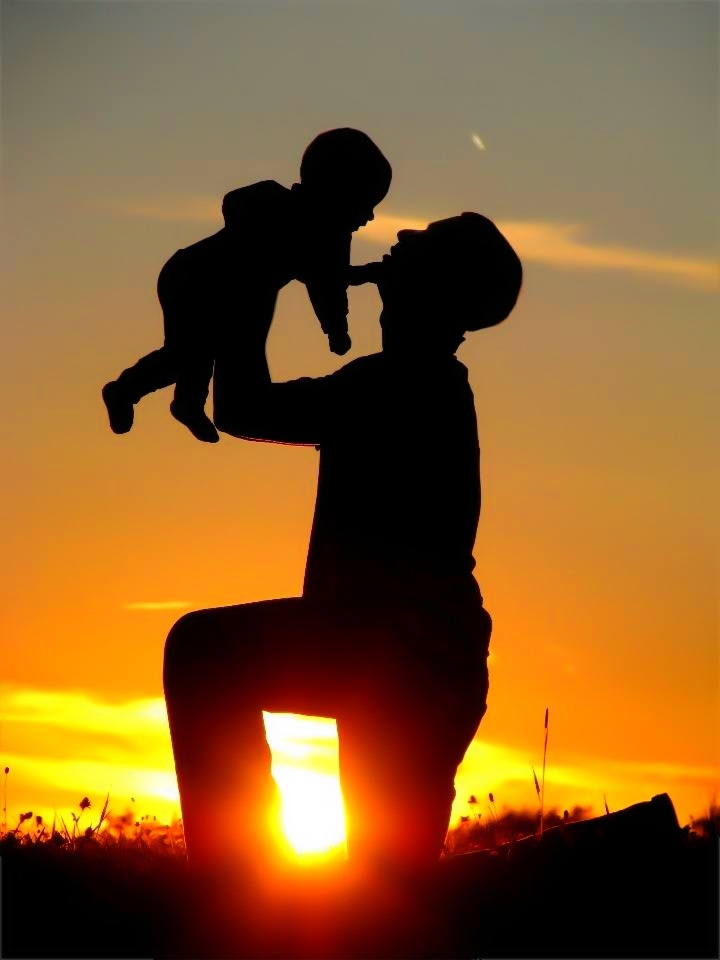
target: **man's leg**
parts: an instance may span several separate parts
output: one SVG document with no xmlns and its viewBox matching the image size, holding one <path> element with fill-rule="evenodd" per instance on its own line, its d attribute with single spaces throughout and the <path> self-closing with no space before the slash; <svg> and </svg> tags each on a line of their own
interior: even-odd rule
<svg viewBox="0 0 720 960">
<path fill-rule="evenodd" d="M 187 845 L 191 862 L 215 866 L 229 859 L 245 861 L 265 858 L 272 843 L 269 821 L 277 801 L 277 791 L 270 772 L 271 754 L 265 736 L 262 711 L 304 713 L 335 717 L 344 679 L 353 675 L 352 664 L 343 647 L 343 625 L 341 617 L 329 615 L 303 600 L 291 599 L 208 610 L 186 615 L 172 628 L 165 648 L 164 685 Z"/>
<path fill-rule="evenodd" d="M 484 632 L 464 662 L 447 662 L 422 655 L 413 647 L 412 638 L 397 643 L 397 658 L 383 650 L 383 661 L 357 707 L 341 711 L 338 721 L 340 748 L 340 772 L 346 808 L 349 859 L 362 868 L 377 872 L 425 870 L 440 858 L 455 795 L 454 782 L 456 772 L 487 708 L 488 677 L 485 653 L 491 629 L 490 617 L 483 611 L 481 622 Z"/>
<path fill-rule="evenodd" d="M 248 859 L 258 846 L 258 830 L 267 838 L 267 809 L 275 793 L 261 711 L 305 713 L 337 718 L 340 738 L 341 782 L 345 799 L 350 860 L 360 866 L 387 863 L 414 868 L 434 862 L 440 854 L 454 795 L 453 777 L 485 711 L 487 674 L 484 656 L 470 656 L 466 663 L 447 665 L 417 653 L 415 638 L 405 635 L 381 612 L 368 615 L 294 599 L 223 608 L 185 615 L 168 636 L 165 660 L 165 691 L 190 858 L 213 863 L 229 855 Z M 478 650 L 489 637 L 489 616 L 486 637 L 477 637 Z"/>
</svg>

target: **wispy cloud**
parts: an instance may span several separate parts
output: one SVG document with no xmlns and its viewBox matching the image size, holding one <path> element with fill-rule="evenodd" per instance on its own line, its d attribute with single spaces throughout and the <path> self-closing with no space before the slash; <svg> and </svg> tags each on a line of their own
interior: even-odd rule
<svg viewBox="0 0 720 960">
<path fill-rule="evenodd" d="M 664 253 L 616 244 L 592 242 L 590 228 L 584 224 L 548 221 L 508 220 L 497 223 L 524 260 L 561 268 L 600 271 L 618 271 L 647 276 L 689 287 L 713 290 L 720 289 L 720 263 L 712 258 L 675 253 Z M 197 195 L 169 195 L 160 199 L 131 198 L 100 206 L 114 215 L 134 218 L 222 225 L 220 199 Z M 382 213 L 358 233 L 358 238 L 370 243 L 386 247 L 395 242 L 397 233 L 401 229 L 424 229 L 430 221 L 426 218 Z"/>
<path fill-rule="evenodd" d="M 4 724 L 10 723 L 61 728 L 69 733 L 75 731 L 86 731 L 95 735 L 121 732 L 127 736 L 164 735 L 167 731 L 167 715 L 164 698 L 150 698 L 111 702 L 101 700 L 86 693 L 77 691 L 54 691 L 24 688 L 3 688 L 1 716 Z"/>
<path fill-rule="evenodd" d="M 101 803 L 106 792 L 111 793 L 111 809 L 116 813 L 130 807 L 131 797 L 137 798 L 137 811 L 170 818 L 179 812 L 178 794 L 164 698 L 148 698 L 114 701 L 98 698 L 84 691 L 61 690 L 53 691 L 3 685 L 0 715 L 3 733 L 2 764 L 10 767 L 9 814 L 20 806 L 40 812 L 72 806 L 84 795 L 90 796 L 94 804 Z"/>
<path fill-rule="evenodd" d="M 720 288 L 720 264 L 712 259 L 675 254 L 665 254 L 612 244 L 593 243 L 586 237 L 591 231 L 579 224 L 558 223 L 550 221 L 498 221 L 498 226 L 515 248 L 522 259 L 561 268 L 622 271 L 653 276 L 658 279 L 670 280 L 687 286 L 715 289 Z M 400 229 L 424 229 L 430 221 L 426 219 L 381 215 L 365 227 L 359 235 L 364 239 L 383 246 L 393 243 Z"/>
<path fill-rule="evenodd" d="M 184 222 L 195 222 L 222 226 L 221 199 L 199 195 L 178 195 L 168 194 L 159 199 L 145 198 L 128 198 L 123 200 L 99 202 L 96 207 L 117 216 L 137 219 Z"/>
<path fill-rule="evenodd" d="M 187 609 L 193 606 L 192 602 L 177 600 L 172 600 L 168 601 L 135 601 L 124 604 L 124 609 L 138 611 L 162 611 Z"/>
</svg>

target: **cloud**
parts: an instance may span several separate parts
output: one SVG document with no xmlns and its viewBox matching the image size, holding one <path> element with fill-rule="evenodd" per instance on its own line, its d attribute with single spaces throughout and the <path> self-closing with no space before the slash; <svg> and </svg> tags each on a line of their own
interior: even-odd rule
<svg viewBox="0 0 720 960">
<path fill-rule="evenodd" d="M 223 220 L 220 200 L 202 195 L 166 195 L 162 199 L 134 198 L 112 202 L 100 202 L 96 207 L 117 216 L 149 220 L 184 222 L 195 222 L 222 226 Z"/>
<path fill-rule="evenodd" d="M 172 601 L 143 601 L 129 602 L 124 605 L 124 609 L 139 611 L 158 611 L 188 609 L 194 605 L 188 601 L 170 600 Z"/>
<path fill-rule="evenodd" d="M 711 290 L 720 288 L 720 266 L 717 261 L 706 258 L 646 251 L 615 244 L 593 244 L 586 239 L 587 229 L 581 225 L 543 221 L 498 221 L 497 224 L 523 260 L 538 262 L 558 268 L 624 271 L 676 282 L 686 286 Z M 385 246 L 394 243 L 400 229 L 424 229 L 430 220 L 418 218 L 380 215 L 360 232 L 359 236 L 366 241 Z"/>
<path fill-rule="evenodd" d="M 146 737 L 150 735 L 166 735 L 168 722 L 164 698 L 136 699 L 117 703 L 104 702 L 85 693 L 74 691 L 52 691 L 22 688 L 4 688 L 2 702 L 2 716 L 3 724 L 13 723 L 61 728 L 68 732 L 86 731 L 94 735 L 122 733 L 126 736 Z"/>
<path fill-rule="evenodd" d="M 16 792 L 16 800 L 43 809 L 65 801 L 76 792 L 78 798 L 88 793 L 93 799 L 110 790 L 115 803 L 127 803 L 132 795 L 144 804 L 143 809 L 170 817 L 179 805 L 165 700 L 159 697 L 110 701 L 79 690 L 47 690 L 3 685 L 0 717 L 3 733 L 2 766 L 9 765 Z M 307 773 L 321 778 L 317 784 L 337 777 L 337 730 L 335 720 L 316 717 L 297 717 L 287 714 L 264 714 L 268 738 L 273 752 L 273 771 L 280 782 L 296 782 L 307 766 Z"/>
<path fill-rule="evenodd" d="M 587 236 L 590 230 L 583 224 L 548 221 L 498 220 L 498 225 L 523 259 L 559 268 L 629 272 L 675 283 L 688 287 L 712 290 L 720 290 L 720 263 L 710 258 L 644 250 L 617 244 L 592 243 Z M 110 203 L 102 202 L 99 207 L 117 216 L 156 220 L 193 222 L 222 226 L 221 200 L 199 195 L 168 195 L 161 199 L 136 198 Z M 358 233 L 358 239 L 386 247 L 396 242 L 397 232 L 402 229 L 424 229 L 431 219 L 382 213 Z"/>
</svg>

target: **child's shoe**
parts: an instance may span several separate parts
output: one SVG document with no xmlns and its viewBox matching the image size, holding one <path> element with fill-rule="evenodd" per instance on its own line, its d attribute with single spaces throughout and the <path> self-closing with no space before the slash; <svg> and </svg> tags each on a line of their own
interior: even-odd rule
<svg viewBox="0 0 720 960">
<path fill-rule="evenodd" d="M 174 400 L 170 406 L 171 415 L 177 420 L 188 428 L 198 440 L 209 443 L 217 443 L 220 439 L 217 431 L 211 420 L 207 417 L 202 409 L 189 408 Z"/>
<path fill-rule="evenodd" d="M 118 381 L 111 381 L 102 388 L 102 397 L 108 413 L 112 431 L 117 434 L 125 434 L 132 428 L 134 417 L 134 405 L 127 393 Z"/>
</svg>

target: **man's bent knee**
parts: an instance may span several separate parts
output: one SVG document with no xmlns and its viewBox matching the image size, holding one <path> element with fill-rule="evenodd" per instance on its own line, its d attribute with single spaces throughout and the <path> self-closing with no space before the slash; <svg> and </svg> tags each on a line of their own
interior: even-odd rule
<svg viewBox="0 0 720 960">
<path fill-rule="evenodd" d="M 203 622 L 203 611 L 197 611 L 183 615 L 172 627 L 166 640 L 164 652 L 164 680 L 165 686 L 195 670 L 202 650 Z"/>
</svg>

